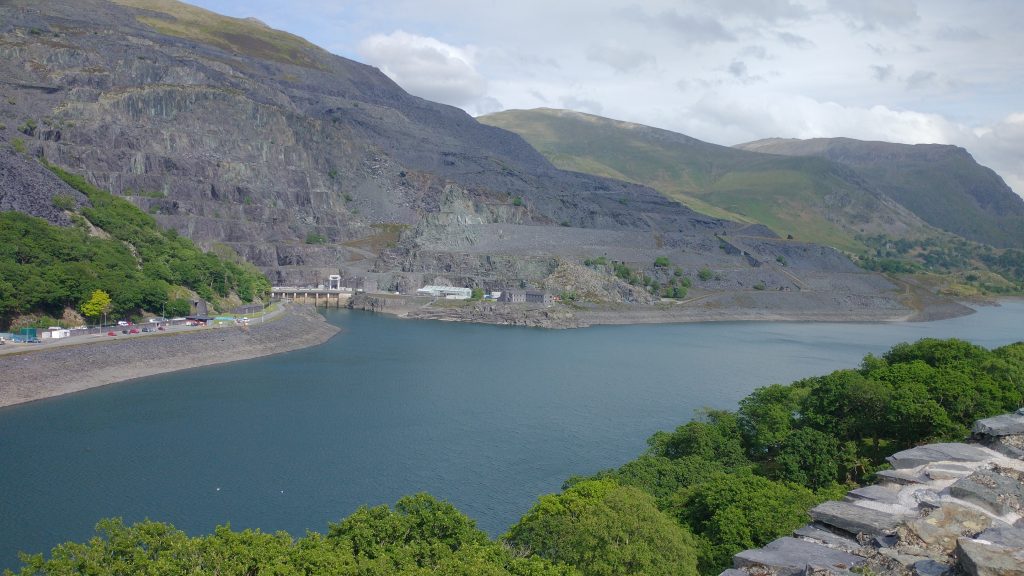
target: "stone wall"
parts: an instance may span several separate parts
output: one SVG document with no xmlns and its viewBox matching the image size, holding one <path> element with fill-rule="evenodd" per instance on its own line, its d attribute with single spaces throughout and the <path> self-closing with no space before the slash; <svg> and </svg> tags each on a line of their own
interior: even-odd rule
<svg viewBox="0 0 1024 576">
<path fill-rule="evenodd" d="M 734 556 L 734 568 L 724 571 L 721 576 L 852 574 L 938 576 L 961 574 L 972 576 L 1024 576 L 1024 410 L 975 422 L 971 439 L 964 443 L 944 443 L 919 446 L 888 457 L 892 469 L 878 473 L 879 483 L 850 491 L 843 501 L 828 501 L 809 511 L 813 522 L 759 549 L 742 551 Z"/>
</svg>

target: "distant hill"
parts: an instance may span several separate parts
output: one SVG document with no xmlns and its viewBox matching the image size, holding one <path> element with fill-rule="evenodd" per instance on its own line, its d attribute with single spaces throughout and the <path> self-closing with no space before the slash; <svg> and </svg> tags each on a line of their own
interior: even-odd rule
<svg viewBox="0 0 1024 576">
<path fill-rule="evenodd" d="M 764 224 L 780 234 L 856 252 L 863 252 L 865 246 L 855 238 L 859 234 L 914 238 L 930 233 L 926 223 L 880 191 L 847 165 L 819 157 L 782 157 L 711 144 L 678 133 L 571 111 L 545 109 L 506 111 L 477 118 L 480 122 L 507 129 L 520 135 L 560 168 L 621 179 L 647 185 L 706 214 L 724 218 Z"/>
<path fill-rule="evenodd" d="M 957 146 L 926 144 L 912 145 L 864 141 L 845 138 L 807 139 L 767 139 L 740 145 L 736 149 L 796 157 L 811 157 L 828 159 L 851 167 L 871 185 L 896 201 L 933 226 L 969 239 L 999 247 L 1019 247 L 1024 245 L 1024 199 L 1014 193 L 994 171 L 977 163 L 967 151 Z"/>
</svg>

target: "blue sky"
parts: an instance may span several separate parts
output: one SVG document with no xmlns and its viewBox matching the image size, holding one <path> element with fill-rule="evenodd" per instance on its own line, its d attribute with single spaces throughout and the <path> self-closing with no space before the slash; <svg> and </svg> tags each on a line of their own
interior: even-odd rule
<svg viewBox="0 0 1024 576">
<path fill-rule="evenodd" d="M 195 4 L 230 16 L 258 18 L 273 27 L 295 33 L 337 54 L 377 66 L 412 94 L 461 107 L 472 115 L 514 108 L 566 108 L 673 130 L 714 143 L 730 145 L 766 137 L 848 137 L 909 143 L 943 143 L 964 146 L 981 162 L 995 169 L 1019 193 L 1024 193 L 1024 37 L 1018 29 L 1024 18 L 1024 3 L 1017 0 L 697 0 L 602 1 L 390 0 L 364 1 L 294 0 L 286 4 L 269 0 L 191 0 Z"/>
</svg>

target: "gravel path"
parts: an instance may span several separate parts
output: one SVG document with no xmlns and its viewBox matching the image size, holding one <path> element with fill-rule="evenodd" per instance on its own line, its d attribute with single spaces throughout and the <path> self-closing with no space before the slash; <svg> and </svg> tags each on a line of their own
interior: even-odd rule
<svg viewBox="0 0 1024 576">
<path fill-rule="evenodd" d="M 106 340 L 99 339 L 61 347 L 28 349 L 24 352 L 0 355 L 0 407 L 66 394 L 125 380 L 190 368 L 253 358 L 290 351 L 323 343 L 340 330 L 328 323 L 312 307 L 286 304 L 283 312 L 274 320 L 244 328 L 235 326 L 203 329 L 180 333 L 161 334 L 147 337 L 129 337 Z"/>
</svg>

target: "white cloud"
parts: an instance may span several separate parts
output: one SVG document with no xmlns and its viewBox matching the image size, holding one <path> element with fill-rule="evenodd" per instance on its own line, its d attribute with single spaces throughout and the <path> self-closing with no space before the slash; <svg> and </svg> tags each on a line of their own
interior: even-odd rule
<svg viewBox="0 0 1024 576">
<path fill-rule="evenodd" d="M 621 73 L 628 73 L 657 64 L 654 56 L 644 51 L 613 44 L 601 43 L 593 44 L 587 49 L 586 56 L 588 60 L 605 64 Z"/>
<path fill-rule="evenodd" d="M 475 67 L 474 56 L 475 49 L 471 46 L 456 47 L 432 38 L 409 33 L 399 30 L 387 35 L 378 34 L 368 37 L 359 44 L 359 52 L 367 62 L 376 66 L 385 74 L 409 92 L 427 99 L 457 106 L 470 106 L 481 100 L 487 92 L 487 82 Z"/>
<path fill-rule="evenodd" d="M 912 0 L 829 0 L 828 5 L 831 10 L 844 15 L 853 26 L 866 30 L 874 30 L 880 28 L 901 28 L 917 22 L 919 18 L 916 3 Z"/>
</svg>

